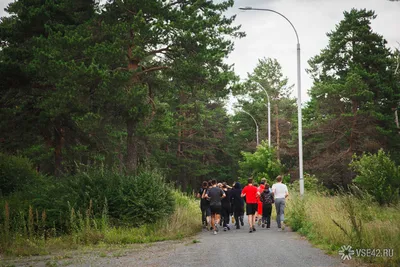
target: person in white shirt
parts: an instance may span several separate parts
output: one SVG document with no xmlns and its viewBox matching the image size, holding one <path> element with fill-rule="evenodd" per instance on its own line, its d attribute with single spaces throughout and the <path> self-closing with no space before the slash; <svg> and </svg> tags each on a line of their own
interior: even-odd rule
<svg viewBox="0 0 400 267">
<path fill-rule="evenodd" d="M 283 230 L 285 229 L 284 218 L 285 200 L 288 196 L 289 195 L 288 190 L 286 185 L 282 183 L 282 176 L 280 175 L 276 177 L 277 183 L 273 184 L 272 189 L 273 195 L 274 193 L 276 211 L 277 215 L 276 217 L 277 223 L 279 228 Z"/>
</svg>

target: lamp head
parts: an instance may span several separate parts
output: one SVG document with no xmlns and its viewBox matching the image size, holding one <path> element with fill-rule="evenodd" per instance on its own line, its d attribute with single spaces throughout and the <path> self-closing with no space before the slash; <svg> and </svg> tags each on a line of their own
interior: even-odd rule
<svg viewBox="0 0 400 267">
<path fill-rule="evenodd" d="M 241 7 L 238 9 L 243 10 L 252 10 L 253 8 L 248 6 L 246 7 Z"/>
</svg>

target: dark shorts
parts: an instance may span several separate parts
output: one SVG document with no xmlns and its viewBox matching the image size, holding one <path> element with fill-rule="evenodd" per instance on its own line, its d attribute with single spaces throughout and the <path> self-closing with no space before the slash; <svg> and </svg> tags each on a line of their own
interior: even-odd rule
<svg viewBox="0 0 400 267">
<path fill-rule="evenodd" d="M 219 205 L 211 205 L 210 208 L 212 216 L 214 214 L 221 214 L 221 206 Z"/>
<path fill-rule="evenodd" d="M 203 213 L 204 211 L 207 217 L 212 215 L 211 214 L 210 206 L 208 205 L 204 206 L 201 206 L 201 209 Z"/>
<path fill-rule="evenodd" d="M 258 206 L 257 203 L 250 203 L 246 204 L 246 214 L 249 215 L 254 215 L 257 211 Z"/>
</svg>

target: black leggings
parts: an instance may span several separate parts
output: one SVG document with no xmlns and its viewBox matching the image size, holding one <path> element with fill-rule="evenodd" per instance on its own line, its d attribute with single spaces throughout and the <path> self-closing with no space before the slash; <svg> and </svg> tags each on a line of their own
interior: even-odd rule
<svg viewBox="0 0 400 267">
<path fill-rule="evenodd" d="M 240 207 L 235 207 L 234 210 L 234 214 L 235 222 L 236 226 L 239 226 L 239 219 L 242 223 L 243 219 L 244 211 L 244 206 L 238 206 Z"/>
<path fill-rule="evenodd" d="M 230 208 L 229 206 L 227 207 L 222 207 L 222 211 L 221 214 L 223 218 L 223 226 L 226 227 L 228 226 L 230 219 Z"/>
<path fill-rule="evenodd" d="M 262 222 L 267 224 L 267 226 L 270 226 L 271 216 L 272 208 L 272 204 L 268 203 L 263 203 L 263 207 Z"/>
</svg>

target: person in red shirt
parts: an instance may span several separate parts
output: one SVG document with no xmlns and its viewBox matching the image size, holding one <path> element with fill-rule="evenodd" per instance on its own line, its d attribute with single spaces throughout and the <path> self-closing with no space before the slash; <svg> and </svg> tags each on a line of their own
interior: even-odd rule
<svg viewBox="0 0 400 267">
<path fill-rule="evenodd" d="M 251 233 L 254 231 L 256 231 L 255 226 L 255 214 L 257 210 L 257 204 L 260 193 L 258 191 L 257 187 L 253 186 L 253 179 L 249 177 L 248 181 L 248 185 L 243 188 L 241 196 L 242 197 L 246 196 L 246 213 L 248 216 L 248 220 L 250 227 L 249 233 L 250 232 Z"/>
<path fill-rule="evenodd" d="M 258 224 L 259 226 L 261 225 L 263 210 L 262 212 L 263 205 L 259 198 L 258 200 L 258 206 L 256 215 L 256 219 L 258 219 Z M 264 191 L 266 180 L 266 178 L 262 178 L 260 183 L 260 187 L 259 185 L 258 190 L 260 194 Z"/>
</svg>

